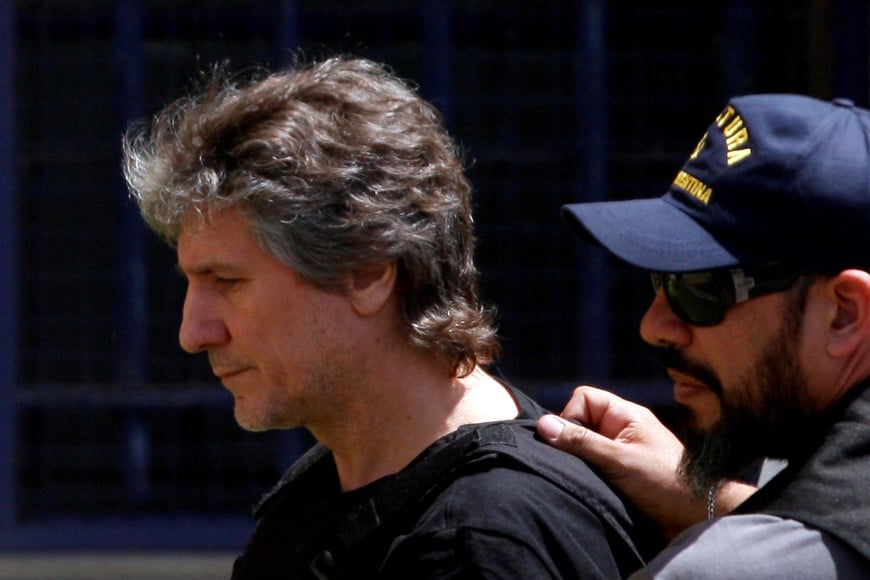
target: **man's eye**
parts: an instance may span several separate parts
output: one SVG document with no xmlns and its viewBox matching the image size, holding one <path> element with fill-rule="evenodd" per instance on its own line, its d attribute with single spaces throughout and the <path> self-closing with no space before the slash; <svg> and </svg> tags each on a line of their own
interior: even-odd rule
<svg viewBox="0 0 870 580">
<path fill-rule="evenodd" d="M 241 279 L 237 278 L 219 277 L 215 277 L 215 283 L 220 286 L 225 287 L 231 287 L 236 285 L 240 283 Z"/>
</svg>

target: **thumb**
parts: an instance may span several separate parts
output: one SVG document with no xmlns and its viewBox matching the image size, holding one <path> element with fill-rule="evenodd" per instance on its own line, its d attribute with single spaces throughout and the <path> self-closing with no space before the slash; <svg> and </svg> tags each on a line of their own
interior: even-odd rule
<svg viewBox="0 0 870 580">
<path fill-rule="evenodd" d="M 614 442 L 607 438 L 586 427 L 568 421 L 556 415 L 549 414 L 541 417 L 537 424 L 538 433 L 545 442 L 561 450 L 576 456 L 600 467 L 604 467 L 613 450 Z"/>
</svg>

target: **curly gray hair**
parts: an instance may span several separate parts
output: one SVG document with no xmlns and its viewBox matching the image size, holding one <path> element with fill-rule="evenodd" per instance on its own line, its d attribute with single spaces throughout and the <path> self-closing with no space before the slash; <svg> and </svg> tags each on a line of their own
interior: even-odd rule
<svg viewBox="0 0 870 580">
<path fill-rule="evenodd" d="M 444 129 L 438 111 L 383 66 L 364 59 L 337 57 L 271 74 L 261 70 L 246 81 L 228 76 L 219 67 L 208 77 L 202 89 L 169 105 L 148 124 L 134 125 L 123 138 L 125 178 L 147 224 L 172 246 L 176 244 L 185 219 L 192 214 L 207 220 L 210 213 L 231 206 L 242 210 L 258 243 L 314 285 L 341 292 L 341 275 L 374 262 L 398 261 L 404 314 L 412 344 L 445 355 L 460 376 L 496 358 L 499 349 L 490 311 L 479 303 L 469 184 L 456 146 Z"/>
</svg>

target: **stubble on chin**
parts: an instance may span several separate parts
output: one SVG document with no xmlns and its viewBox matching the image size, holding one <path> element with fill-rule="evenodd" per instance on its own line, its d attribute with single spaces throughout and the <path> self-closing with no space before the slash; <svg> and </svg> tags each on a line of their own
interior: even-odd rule
<svg viewBox="0 0 870 580">
<path fill-rule="evenodd" d="M 234 409 L 234 417 L 237 424 L 244 430 L 257 433 L 272 430 L 293 428 L 299 426 L 290 416 L 290 406 L 286 402 L 266 401 L 252 401 L 246 398 L 236 397 Z"/>
</svg>

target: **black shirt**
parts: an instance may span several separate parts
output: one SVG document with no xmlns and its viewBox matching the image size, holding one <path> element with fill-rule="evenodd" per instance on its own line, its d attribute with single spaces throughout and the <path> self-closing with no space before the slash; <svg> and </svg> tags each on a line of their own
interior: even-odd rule
<svg viewBox="0 0 870 580">
<path fill-rule="evenodd" d="M 350 492 L 342 493 L 331 453 L 319 444 L 295 464 L 256 509 L 259 523 L 245 550 L 234 565 L 233 578 L 440 578 L 622 578 L 643 565 L 642 555 L 659 546 L 644 547 L 649 524 L 627 508 L 586 464 L 535 439 L 534 419 L 544 410 L 516 390 L 511 391 L 522 407 L 518 420 L 465 426 L 435 442 L 402 471 Z"/>
</svg>

